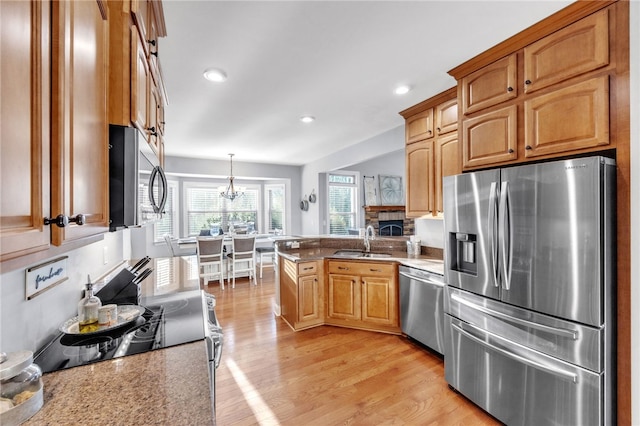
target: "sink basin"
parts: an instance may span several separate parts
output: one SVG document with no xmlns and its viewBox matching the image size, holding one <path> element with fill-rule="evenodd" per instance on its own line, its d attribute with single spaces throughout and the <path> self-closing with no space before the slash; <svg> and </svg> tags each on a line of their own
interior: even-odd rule
<svg viewBox="0 0 640 426">
<path fill-rule="evenodd" d="M 334 253 L 334 256 L 340 257 L 353 258 L 386 258 L 391 257 L 391 254 L 383 253 L 365 252 L 361 250 L 339 250 Z"/>
</svg>

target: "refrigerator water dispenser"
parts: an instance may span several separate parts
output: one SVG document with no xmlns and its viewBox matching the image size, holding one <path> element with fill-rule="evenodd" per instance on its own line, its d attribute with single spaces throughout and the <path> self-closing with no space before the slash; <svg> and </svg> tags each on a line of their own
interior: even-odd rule
<svg viewBox="0 0 640 426">
<path fill-rule="evenodd" d="M 450 255 L 450 259 L 452 259 L 451 269 L 461 272 L 470 274 L 477 275 L 477 252 L 476 254 L 477 246 L 476 241 L 477 239 L 475 234 L 457 233 L 449 233 L 450 242 L 449 247 L 452 252 Z"/>
</svg>

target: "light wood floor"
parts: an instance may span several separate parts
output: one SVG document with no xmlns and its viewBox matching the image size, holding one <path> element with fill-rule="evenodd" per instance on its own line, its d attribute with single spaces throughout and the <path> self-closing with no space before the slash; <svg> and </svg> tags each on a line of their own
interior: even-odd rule
<svg viewBox="0 0 640 426">
<path fill-rule="evenodd" d="M 203 288 L 217 297 L 216 312 L 224 333 L 224 345 L 221 364 L 216 373 L 217 425 L 297 425 L 498 425 L 497 421 L 449 388 L 444 379 L 444 366 L 441 358 L 403 337 L 327 326 L 296 332 L 272 312 L 275 296 L 273 271 L 269 269 L 257 286 L 250 285 L 246 278 L 237 280 L 235 289 L 228 287 L 222 292 L 216 281 Z"/>
</svg>

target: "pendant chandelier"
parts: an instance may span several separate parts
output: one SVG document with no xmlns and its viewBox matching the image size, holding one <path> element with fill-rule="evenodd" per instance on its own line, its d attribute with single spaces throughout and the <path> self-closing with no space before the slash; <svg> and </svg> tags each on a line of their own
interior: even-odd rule
<svg viewBox="0 0 640 426">
<path fill-rule="evenodd" d="M 219 187 L 221 197 L 228 199 L 232 201 L 241 196 L 244 195 L 244 188 L 240 188 L 239 191 L 235 189 L 234 185 L 233 166 L 232 159 L 234 155 L 233 153 L 230 153 L 230 166 L 229 185 L 225 187 L 223 186 Z"/>
</svg>

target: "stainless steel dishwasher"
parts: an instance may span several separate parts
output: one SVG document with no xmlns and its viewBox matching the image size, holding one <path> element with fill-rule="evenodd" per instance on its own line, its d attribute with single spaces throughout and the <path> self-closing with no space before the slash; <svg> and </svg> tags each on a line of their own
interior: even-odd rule
<svg viewBox="0 0 640 426">
<path fill-rule="evenodd" d="M 401 328 L 406 335 L 414 339 L 440 354 L 444 354 L 444 312 L 443 308 L 445 284 L 443 275 L 405 266 L 400 266 L 399 271 L 400 279 L 400 306 Z"/>
</svg>

